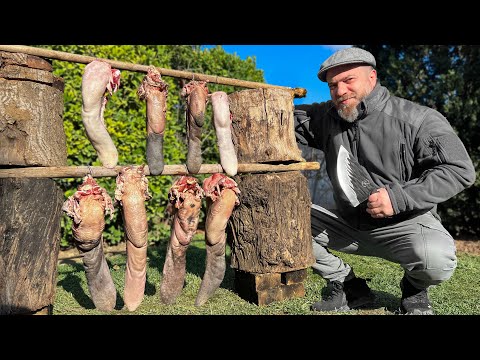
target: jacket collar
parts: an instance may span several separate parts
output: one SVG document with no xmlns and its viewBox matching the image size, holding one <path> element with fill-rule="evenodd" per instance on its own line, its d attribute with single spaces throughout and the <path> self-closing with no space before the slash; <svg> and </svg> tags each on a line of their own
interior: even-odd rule
<svg viewBox="0 0 480 360">
<path fill-rule="evenodd" d="M 386 102 L 390 96 L 389 92 L 386 87 L 381 86 L 380 82 L 377 79 L 377 83 L 372 91 L 361 103 L 362 108 L 365 112 L 364 116 L 370 114 Z"/>
</svg>

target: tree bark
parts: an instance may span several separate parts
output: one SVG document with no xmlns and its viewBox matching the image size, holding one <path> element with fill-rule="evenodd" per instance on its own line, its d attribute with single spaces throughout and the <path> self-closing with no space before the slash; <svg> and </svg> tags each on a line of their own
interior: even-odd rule
<svg viewBox="0 0 480 360">
<path fill-rule="evenodd" d="M 26 178 L 0 179 L 0 314 L 17 314 L 42 313 L 53 305 L 56 287 L 57 267 L 60 239 L 60 222 L 62 214 L 63 193 L 52 179 Z M 50 63 L 43 59 L 28 55 L 0 52 L 0 167 L 49 166 L 65 166 L 67 161 L 66 138 L 63 126 L 63 80 L 53 75 Z"/>
<path fill-rule="evenodd" d="M 31 313 L 53 304 L 56 289 L 57 267 L 60 239 L 60 230 L 61 208 L 63 201 L 63 193 L 52 179 L 0 179 L 0 314 L 14 314 Z"/>
<path fill-rule="evenodd" d="M 248 175 L 241 175 L 234 177 L 241 191 L 240 198 L 240 205 L 235 208 L 230 219 L 230 229 L 227 233 L 227 239 L 231 247 L 231 266 L 236 269 L 252 273 L 280 273 L 307 268 L 312 265 L 314 261 L 312 247 L 310 213 L 310 198 L 306 178 L 298 171 L 291 172 Z"/>
<path fill-rule="evenodd" d="M 273 168 L 269 174 L 238 174 L 234 178 L 240 189 L 240 205 L 233 210 L 227 229 L 227 239 L 231 248 L 231 267 L 235 269 L 235 291 L 246 300 L 261 305 L 294 297 L 301 297 L 305 295 L 305 291 L 302 278 L 297 276 L 297 281 L 285 282 L 280 279 L 293 278 L 291 274 L 304 273 L 314 263 L 311 234 L 310 209 L 311 202 L 306 179 L 299 171 L 276 172 Z M 290 93 L 276 89 L 256 89 L 236 92 L 229 95 L 229 102 L 232 121 L 232 138 L 239 163 L 276 164 L 297 164 L 305 162 L 297 145 L 294 131 L 293 98 Z"/>
<path fill-rule="evenodd" d="M 294 132 L 293 99 L 289 92 L 278 89 L 253 89 L 236 92 L 229 95 L 229 104 L 232 117 L 232 136 L 239 163 L 276 163 L 305 162 L 297 145 Z"/>
<path fill-rule="evenodd" d="M 0 165 L 31 166 L 59 166 L 66 165 L 67 156 L 66 137 L 63 126 L 63 81 L 44 69 L 25 68 L 23 64 L 28 62 L 22 58 L 10 58 L 0 51 Z M 29 62 L 38 67 L 46 60 L 38 59 L 34 62 L 31 56 Z M 14 61 L 21 64 L 15 66 Z"/>
</svg>

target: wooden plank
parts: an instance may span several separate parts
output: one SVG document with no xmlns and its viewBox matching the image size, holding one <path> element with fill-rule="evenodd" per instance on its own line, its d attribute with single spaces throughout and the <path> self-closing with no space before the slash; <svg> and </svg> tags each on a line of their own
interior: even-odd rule
<svg viewBox="0 0 480 360">
<path fill-rule="evenodd" d="M 284 284 L 289 285 L 297 283 L 300 283 L 305 281 L 307 277 L 307 269 L 301 269 L 299 270 L 282 273 L 281 282 Z"/>
<path fill-rule="evenodd" d="M 43 70 L 50 72 L 54 71 L 51 63 L 39 57 L 30 55 L 29 54 L 0 51 L 0 67 L 6 64 L 10 64 L 24 66 L 31 68 Z"/>
<path fill-rule="evenodd" d="M 15 65 L 7 65 L 0 68 L 0 78 L 8 79 L 13 80 L 13 79 L 24 80 L 29 80 L 42 83 L 49 84 L 53 84 L 54 80 L 53 73 L 46 71 L 37 69 L 33 69 L 26 67 Z"/>
<path fill-rule="evenodd" d="M 267 305 L 273 302 L 278 302 L 293 298 L 301 297 L 305 296 L 305 291 L 304 284 L 301 282 L 289 284 L 282 284 L 279 279 L 284 277 L 284 273 L 274 273 L 258 274 L 250 273 L 238 270 L 235 270 L 234 288 L 236 293 L 245 300 L 261 306 L 263 305 Z"/>
<path fill-rule="evenodd" d="M 126 165 L 110 169 L 100 166 L 83 166 L 37 167 L 15 168 L 6 168 L 0 169 L 0 178 L 24 178 L 28 177 L 41 178 L 68 178 L 83 177 L 90 173 L 94 177 L 116 177 L 122 168 Z M 319 170 L 320 164 L 315 162 L 306 163 L 278 164 L 274 165 L 270 164 L 238 164 L 238 173 L 282 172 L 300 170 Z M 188 171 L 185 164 L 180 165 L 165 165 L 163 172 L 157 176 L 170 175 L 187 175 Z M 202 164 L 200 168 L 199 174 L 220 173 L 224 172 L 221 164 Z M 145 165 L 144 171 L 146 176 L 151 176 L 147 165 Z M 0 140 L 2 130 L 0 126 Z"/>
<path fill-rule="evenodd" d="M 240 271 L 236 271 L 235 274 L 236 278 L 242 282 L 242 286 L 246 286 L 253 291 L 258 291 L 265 290 L 271 288 L 276 287 L 282 284 L 281 279 L 282 274 L 278 273 L 257 274 Z"/>
</svg>

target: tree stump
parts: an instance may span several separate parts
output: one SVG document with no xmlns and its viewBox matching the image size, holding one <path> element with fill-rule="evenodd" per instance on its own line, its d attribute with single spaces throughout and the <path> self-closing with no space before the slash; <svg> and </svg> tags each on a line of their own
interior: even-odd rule
<svg viewBox="0 0 480 360">
<path fill-rule="evenodd" d="M 28 55 L 0 52 L 0 166 L 6 165 L 25 166 L 66 166 L 66 137 L 63 126 L 63 81 L 51 73 L 51 65 L 45 60 Z M 31 64 L 37 68 L 24 67 Z"/>
<path fill-rule="evenodd" d="M 314 263 L 311 234 L 310 209 L 311 201 L 306 179 L 300 171 L 259 174 L 240 174 L 234 177 L 240 189 L 240 205 L 235 208 L 230 219 L 227 231 L 227 239 L 231 248 L 231 265 L 235 270 L 234 288 L 242 298 L 260 305 L 306 295 L 303 282 L 306 278 L 306 269 Z M 305 161 L 301 156 L 301 151 L 296 144 L 294 132 L 292 95 L 286 91 L 277 89 L 256 89 L 240 91 L 229 95 L 230 107 L 232 118 L 233 137 L 239 162 L 258 163 L 287 163 Z"/>
<path fill-rule="evenodd" d="M 16 314 L 45 313 L 46 309 L 52 309 L 56 289 L 57 267 L 60 239 L 61 207 L 63 203 L 63 193 L 52 179 L 18 178 L 0 179 L 0 314 Z M 66 138 L 63 126 L 63 79 L 53 76 L 51 64 L 43 59 L 25 54 L 0 52 L 0 166 L 65 166 L 67 162 Z"/>
<path fill-rule="evenodd" d="M 32 313 L 53 304 L 56 287 L 57 271 L 57 264 L 60 240 L 60 221 L 62 213 L 63 193 L 51 179 L 15 179 L 0 179 L 0 314 L 11 314 Z"/>
<path fill-rule="evenodd" d="M 294 117 L 293 112 L 294 108 L 292 95 L 287 91 L 279 89 L 250 89 L 229 94 L 230 111 L 232 115 L 232 136 L 237 153 L 238 163 L 270 163 L 275 164 L 280 163 L 305 162 L 297 145 L 294 130 Z"/>
</svg>

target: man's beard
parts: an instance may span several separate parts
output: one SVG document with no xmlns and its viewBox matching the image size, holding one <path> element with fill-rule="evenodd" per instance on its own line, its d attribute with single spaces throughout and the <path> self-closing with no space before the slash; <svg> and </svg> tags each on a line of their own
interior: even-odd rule
<svg viewBox="0 0 480 360">
<path fill-rule="evenodd" d="M 340 108 L 337 109 L 337 112 L 340 117 L 350 123 L 352 123 L 358 119 L 359 113 L 357 106 L 357 105 L 350 107 L 346 105 L 344 106 L 340 105 Z"/>
<path fill-rule="evenodd" d="M 336 100 L 337 110 L 338 115 L 347 122 L 351 123 L 355 122 L 358 118 L 360 114 L 359 108 L 362 101 L 369 95 L 370 91 L 360 91 L 358 92 L 349 94 L 341 97 Z M 341 104 L 341 102 L 353 97 L 358 100 L 358 103 L 354 105 Z"/>
</svg>

